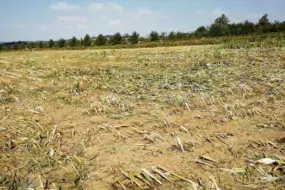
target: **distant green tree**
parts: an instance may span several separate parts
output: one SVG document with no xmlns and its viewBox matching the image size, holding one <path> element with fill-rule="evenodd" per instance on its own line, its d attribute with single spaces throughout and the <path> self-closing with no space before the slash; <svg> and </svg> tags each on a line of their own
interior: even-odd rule
<svg viewBox="0 0 285 190">
<path fill-rule="evenodd" d="M 110 40 L 110 43 L 113 45 L 121 44 L 122 43 L 122 39 L 123 39 L 120 33 L 118 31 L 117 34 L 116 32 Z"/>
<path fill-rule="evenodd" d="M 271 25 L 269 30 L 271 31 L 269 32 L 281 32 L 281 23 L 282 22 L 278 21 L 275 20 Z"/>
<path fill-rule="evenodd" d="M 270 24 L 269 17 L 268 19 L 268 14 L 265 14 L 259 19 L 258 24 L 261 26 L 265 26 Z"/>
<path fill-rule="evenodd" d="M 3 51 L 8 50 L 8 47 L 6 45 L 0 44 L 0 50 L 1 48 L 0 52 L 2 50 Z"/>
<path fill-rule="evenodd" d="M 126 34 L 124 34 L 123 38 L 127 38 L 126 39 L 130 38 L 130 36 L 127 32 Z"/>
<path fill-rule="evenodd" d="M 102 46 L 100 45 L 105 45 L 107 42 L 107 38 L 101 34 L 100 34 L 96 37 L 95 41 L 95 45 Z"/>
<path fill-rule="evenodd" d="M 223 36 L 224 30 L 223 32 L 223 27 L 221 25 L 213 24 L 212 24 L 209 29 L 209 35 L 212 36 Z"/>
<path fill-rule="evenodd" d="M 140 37 L 139 32 L 138 34 L 135 30 L 130 37 L 130 43 L 133 44 L 138 44 L 139 40 L 139 35 Z"/>
<path fill-rule="evenodd" d="M 247 20 L 242 23 L 243 27 L 243 32 L 245 35 L 252 34 L 255 32 L 255 24 L 254 23 Z"/>
<path fill-rule="evenodd" d="M 51 38 L 48 43 L 48 47 L 51 48 L 55 47 L 54 46 L 54 42 Z"/>
<path fill-rule="evenodd" d="M 31 49 L 31 43 L 27 43 L 27 48 L 30 49 Z"/>
<path fill-rule="evenodd" d="M 40 41 L 39 44 L 39 48 L 44 48 L 44 45 L 42 41 Z"/>
<path fill-rule="evenodd" d="M 144 37 L 140 36 L 138 40 L 140 42 L 144 42 L 148 40 Z"/>
<path fill-rule="evenodd" d="M 26 43 L 22 42 L 18 44 L 19 49 L 26 49 L 27 45 L 26 47 Z"/>
<path fill-rule="evenodd" d="M 69 45 L 72 47 L 76 46 L 76 44 L 77 40 L 75 36 L 73 36 L 73 37 L 70 41 Z"/>
<path fill-rule="evenodd" d="M 130 37 L 131 36 L 127 33 L 123 35 L 122 38 L 121 44 L 129 44 Z"/>
<path fill-rule="evenodd" d="M 182 32 L 179 32 L 179 30 L 176 34 L 176 39 L 181 40 L 185 39 L 186 38 L 186 34 Z"/>
<path fill-rule="evenodd" d="M 86 34 L 83 40 L 83 45 L 86 46 L 90 46 L 92 44 L 91 37 L 90 38 L 89 34 Z"/>
<path fill-rule="evenodd" d="M 66 43 L 66 40 L 64 39 L 60 39 L 58 42 L 58 47 L 61 48 L 65 47 Z"/>
<path fill-rule="evenodd" d="M 238 32 L 237 29 L 237 24 L 233 23 L 228 25 L 228 29 L 229 35 L 238 35 L 237 32 Z"/>
<path fill-rule="evenodd" d="M 218 24 L 222 26 L 224 26 L 228 25 L 230 21 L 229 21 L 228 17 L 224 14 L 221 15 L 221 16 L 216 19 L 215 20 L 214 24 Z"/>
<path fill-rule="evenodd" d="M 233 24 L 228 24 L 228 29 L 229 35 L 245 35 L 245 27 L 244 23 L 231 23 Z"/>
<path fill-rule="evenodd" d="M 279 25 L 280 31 L 285 32 L 285 22 L 284 20 L 281 24 L 280 22 L 280 27 Z"/>
<path fill-rule="evenodd" d="M 262 16 L 259 20 L 257 25 L 258 29 L 258 32 L 261 33 L 266 33 L 270 31 L 271 24 L 268 17 L 268 14 L 266 14 Z"/>
<path fill-rule="evenodd" d="M 151 32 L 149 37 L 151 42 L 158 41 L 159 40 L 159 36 L 158 32 L 154 31 L 151 31 Z"/>
<path fill-rule="evenodd" d="M 32 49 L 36 47 L 36 45 L 33 41 L 32 43 L 31 41 L 30 46 Z"/>
<path fill-rule="evenodd" d="M 159 39 L 163 40 L 167 39 L 167 33 L 165 32 L 161 32 L 159 35 Z"/>
<path fill-rule="evenodd" d="M 210 26 L 209 33 L 212 36 L 225 36 L 229 34 L 228 27 L 229 22 L 230 22 L 227 16 L 223 14 L 221 16 L 214 20 L 216 21 Z"/>
<path fill-rule="evenodd" d="M 208 30 L 205 26 L 201 26 L 197 28 L 195 32 L 195 36 L 199 37 L 203 37 L 208 36 L 209 31 Z"/>
<path fill-rule="evenodd" d="M 168 36 L 168 39 L 172 41 L 176 39 L 176 33 L 173 31 L 171 31 Z"/>
<path fill-rule="evenodd" d="M 80 46 L 81 44 L 81 43 L 80 39 L 77 39 L 76 42 L 76 46 Z"/>
<path fill-rule="evenodd" d="M 11 49 L 18 50 L 19 49 L 19 45 L 17 43 L 13 43 L 15 44 L 11 45 Z"/>
</svg>

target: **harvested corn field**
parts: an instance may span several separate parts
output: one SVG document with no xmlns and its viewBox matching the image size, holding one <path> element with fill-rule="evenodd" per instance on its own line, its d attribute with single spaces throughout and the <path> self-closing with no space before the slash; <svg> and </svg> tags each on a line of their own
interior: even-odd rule
<svg viewBox="0 0 285 190">
<path fill-rule="evenodd" d="M 27 52 L 0 52 L 0 189 L 172 189 L 285 189 L 285 48 L 268 46 L 262 47 L 253 47 L 230 49 L 224 45 L 162 48 L 148 49 L 49 51 Z"/>
</svg>

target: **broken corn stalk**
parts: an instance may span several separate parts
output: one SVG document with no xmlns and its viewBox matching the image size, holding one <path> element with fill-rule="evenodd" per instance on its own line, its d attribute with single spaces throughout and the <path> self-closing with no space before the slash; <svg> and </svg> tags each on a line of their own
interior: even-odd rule
<svg viewBox="0 0 285 190">
<path fill-rule="evenodd" d="M 151 178 L 161 185 L 162 185 L 162 182 L 159 180 L 145 169 L 142 169 L 143 172 Z"/>
<path fill-rule="evenodd" d="M 182 145 L 181 140 L 177 135 L 177 142 L 182 152 L 184 152 L 183 143 Z"/>
<path fill-rule="evenodd" d="M 171 173 L 172 175 L 181 180 L 188 182 L 193 186 L 194 190 L 195 190 L 199 189 L 197 188 L 199 185 L 191 180 L 185 178 L 175 173 Z"/>
<path fill-rule="evenodd" d="M 123 174 L 133 182 L 140 188 L 142 188 L 142 185 L 131 175 L 122 170 L 121 169 L 122 174 Z"/>
</svg>

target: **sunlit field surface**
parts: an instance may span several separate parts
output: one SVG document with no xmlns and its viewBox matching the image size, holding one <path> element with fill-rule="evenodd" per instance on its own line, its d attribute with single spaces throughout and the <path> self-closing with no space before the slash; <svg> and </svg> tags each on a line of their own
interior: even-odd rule
<svg viewBox="0 0 285 190">
<path fill-rule="evenodd" d="M 140 49 L 52 51 L 4 52 L 0 54 L 0 189 L 170 189 L 284 189 L 285 172 L 285 49 L 279 44 L 267 42 L 258 46 L 242 45 L 235 43 L 231 44 Z"/>
</svg>

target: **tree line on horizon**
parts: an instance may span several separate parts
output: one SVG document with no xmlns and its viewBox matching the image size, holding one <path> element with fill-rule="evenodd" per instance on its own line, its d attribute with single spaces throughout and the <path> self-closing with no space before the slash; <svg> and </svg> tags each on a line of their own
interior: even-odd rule
<svg viewBox="0 0 285 190">
<path fill-rule="evenodd" d="M 4 43 L 0 44 L 0 50 L 7 50 L 11 49 L 15 50 L 22 49 L 47 48 L 54 48 L 75 47 L 82 46 L 80 47 L 99 46 L 107 45 L 130 44 L 136 44 L 145 42 L 172 41 L 186 40 L 191 38 L 214 37 L 231 36 L 235 36 L 271 33 L 280 32 L 285 32 L 285 21 L 282 22 L 278 21 L 271 22 L 268 17 L 268 13 L 262 16 L 256 24 L 247 20 L 243 22 L 237 23 L 230 23 L 229 19 L 226 15 L 222 14 L 220 17 L 216 18 L 214 22 L 209 26 L 201 26 L 197 28 L 194 32 L 175 32 L 173 31 L 169 33 L 164 32 L 160 33 L 156 31 L 151 31 L 147 37 L 140 36 L 138 32 L 134 31 L 131 35 L 128 34 L 122 35 L 118 32 L 113 35 L 105 36 L 102 34 L 100 34 L 96 37 L 91 38 L 89 34 L 86 34 L 84 38 L 77 39 L 76 37 L 67 40 L 62 38 L 57 41 L 50 39 L 49 41 L 27 42 L 21 42 L 23 41 Z"/>
</svg>

